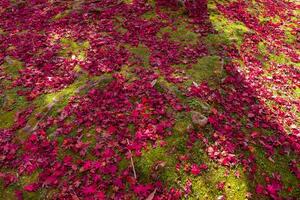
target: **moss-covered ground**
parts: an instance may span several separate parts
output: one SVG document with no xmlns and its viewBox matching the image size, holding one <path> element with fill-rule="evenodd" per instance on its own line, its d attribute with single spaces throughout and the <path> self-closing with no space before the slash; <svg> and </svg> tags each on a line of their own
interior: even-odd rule
<svg viewBox="0 0 300 200">
<path fill-rule="evenodd" d="M 296 199 L 300 197 L 299 180 L 290 170 L 290 162 L 299 158 L 294 153 L 283 155 L 277 150 L 271 158 L 266 155 L 264 148 L 256 143 L 251 149 L 254 155 L 257 168 L 255 174 L 249 174 L 241 162 L 231 166 L 224 166 L 209 157 L 203 140 L 190 144 L 189 132 L 194 126 L 190 112 L 180 111 L 175 114 L 176 118 L 172 129 L 170 131 L 174 134 L 147 146 L 142 150 L 141 155 L 133 158 L 138 181 L 146 184 L 151 181 L 159 181 L 170 188 L 185 188 L 187 182 L 191 182 L 191 192 L 184 198 L 193 200 L 200 199 L 225 199 L 233 200 L 256 199 L 269 199 L 264 196 L 256 193 L 256 184 L 269 184 L 265 177 L 279 174 L 284 188 L 279 192 L 282 199 L 292 198 Z M 225 64 L 231 62 L 244 63 L 240 58 L 224 56 L 222 48 L 234 46 L 240 51 L 245 51 L 243 45 L 246 34 L 255 34 L 255 30 L 248 27 L 241 21 L 231 19 L 217 9 L 217 4 L 225 5 L 234 1 L 216 0 L 208 0 L 209 21 L 215 31 L 204 35 L 196 33 L 186 14 L 180 9 L 176 11 L 165 8 L 161 10 L 173 17 L 172 25 L 167 24 L 156 33 L 158 40 L 168 40 L 178 45 L 178 50 L 201 44 L 206 45 L 208 53 L 204 56 L 196 58 L 196 62 L 189 65 L 182 63 L 172 66 L 175 70 L 171 75 L 186 78 L 180 83 L 173 83 L 164 77 L 164 72 L 158 68 L 154 68 L 159 75 L 155 86 L 158 91 L 172 93 L 180 99 L 181 103 L 193 110 L 208 116 L 213 108 L 222 109 L 217 103 L 208 103 L 197 98 L 189 97 L 182 93 L 195 83 L 207 82 L 212 88 L 219 89 L 221 83 L 227 75 L 224 69 Z M 19 77 L 19 72 L 23 67 L 23 63 L 11 57 L 7 57 L 0 69 L 10 79 L 0 80 L 0 129 L 12 128 L 15 124 L 18 113 L 30 108 L 34 108 L 26 123 L 26 127 L 32 128 L 42 124 L 44 118 L 60 116 L 62 110 L 74 96 L 86 95 L 90 84 L 97 88 L 105 88 L 112 79 L 112 73 L 99 76 L 90 76 L 88 72 L 78 66 L 74 68 L 77 74 L 74 82 L 66 87 L 54 92 L 42 94 L 32 101 L 28 100 L 23 96 L 18 94 L 18 90 L 27 90 L 21 86 L 13 87 L 13 81 Z M 256 58 L 263 62 L 264 69 L 268 69 L 273 62 L 279 65 L 294 65 L 299 71 L 299 63 L 293 61 L 284 53 L 274 53 L 268 46 L 269 41 L 262 40 L 256 45 L 259 52 Z M 87 41 L 77 42 L 68 37 L 60 39 L 61 50 L 58 55 L 71 60 L 75 59 L 81 61 L 86 59 L 91 43 Z M 129 61 L 147 69 L 151 68 L 151 54 L 155 53 L 155 49 L 145 41 L 137 45 L 127 44 L 123 46 L 130 54 Z M 18 182 L 6 187 L 1 181 L 0 192 L 0 199 L 15 199 L 15 190 L 21 190 L 26 185 L 37 181 L 39 174 L 39 169 L 33 173 L 20 175 Z M 279 16 L 269 17 L 265 16 L 265 8 L 253 0 L 248 8 L 248 12 L 257 16 L 262 24 L 270 21 L 274 22 L 283 20 Z M 280 28 L 285 34 L 285 42 L 294 45 L 298 41 L 293 28 L 296 24 L 297 18 L 284 23 Z M 55 190 L 45 188 L 34 192 L 24 192 L 23 199 L 50 199 Z M 117 71 L 130 82 L 138 79 L 133 69 L 126 64 Z M 290 92 L 282 96 L 286 99 L 300 99 L 300 87 L 296 85 Z M 193 164 L 205 164 L 207 168 L 198 175 L 192 175 L 188 169 Z M 207 136 L 209 144 L 214 131 L 211 125 L 195 129 Z M 94 127 L 87 131 L 83 141 L 95 145 Z M 141 16 L 145 20 L 154 20 L 159 16 L 153 8 Z M 17 130 L 17 138 L 24 142 L 29 135 L 27 129 Z M 119 170 L 125 169 L 132 164 L 129 159 L 124 158 L 119 163 Z M 55 137 L 56 126 L 46 129 L 49 139 Z M 69 12 L 65 11 L 57 16 L 52 20 L 64 18 Z M 59 158 L 72 153 L 59 149 Z M 1 168 L 0 173 L 16 173 L 15 171 L 5 168 Z M 243 119 L 239 119 L 242 126 L 250 131 Z M 274 88 L 274 94 L 278 95 L 278 91 L 274 85 L 269 85 L 268 88 Z M 291 107 L 295 114 L 300 118 L 297 108 Z M 59 136 L 57 140 L 62 142 L 67 136 Z M 131 4 L 135 1 L 125 0 L 126 4 Z M 265 76 L 272 75 L 272 71 L 268 71 Z M 89 158 L 94 159 L 92 153 L 88 153 Z M 0 27 L 0 35 L 5 34 Z M 126 29 L 122 28 L 122 33 L 126 34 Z M 265 137 L 273 134 L 271 130 Z M 116 23 L 124 23 L 122 19 Z M 119 28 L 124 24 L 117 24 Z M 135 132 L 133 125 L 131 132 Z M 152 0 L 149 5 L 154 5 Z M 245 70 L 241 65 L 241 71 Z M 187 160 L 182 158 L 188 156 Z M 68 119 L 72 124 L 72 119 Z"/>
</svg>

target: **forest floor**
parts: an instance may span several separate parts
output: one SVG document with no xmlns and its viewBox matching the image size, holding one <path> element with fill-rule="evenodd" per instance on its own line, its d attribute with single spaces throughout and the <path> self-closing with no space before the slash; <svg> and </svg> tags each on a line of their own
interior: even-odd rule
<svg viewBox="0 0 300 200">
<path fill-rule="evenodd" d="M 196 199 L 240 200 L 249 199 L 299 199 L 300 195 L 300 45 L 300 5 L 291 0 L 200 0 L 184 6 L 164 0 L 104 0 L 100 1 L 80 0 L 69 1 L 41 0 L 11 1 L 0 0 L 0 199 L 74 199 Z"/>
</svg>

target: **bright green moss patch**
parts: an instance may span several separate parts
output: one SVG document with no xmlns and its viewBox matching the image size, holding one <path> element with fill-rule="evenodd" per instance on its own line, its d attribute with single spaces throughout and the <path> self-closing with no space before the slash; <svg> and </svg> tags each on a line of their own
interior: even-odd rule
<svg viewBox="0 0 300 200">
<path fill-rule="evenodd" d="M 242 174 L 240 169 L 233 169 L 229 170 L 224 167 L 219 167 L 213 168 L 209 168 L 208 172 L 204 172 L 201 176 L 193 177 L 188 177 L 192 182 L 192 193 L 188 199 L 212 199 L 210 200 L 216 199 L 223 194 L 228 199 L 238 200 L 242 200 L 246 199 L 248 190 L 247 181 L 246 177 Z M 217 184 L 223 182 L 225 183 L 223 191 L 217 188 Z M 238 177 L 235 175 L 237 172 L 242 175 Z"/>
<path fill-rule="evenodd" d="M 15 193 L 16 190 L 23 190 L 24 186 L 28 185 L 29 184 L 35 183 L 38 181 L 39 171 L 35 171 L 35 172 L 29 175 L 23 175 L 19 177 L 18 176 L 19 180 L 16 184 L 14 184 L 7 188 L 4 188 L 1 182 L 0 183 L 0 199 L 11 200 L 17 199 Z M 25 191 L 22 196 L 26 199 L 40 199 L 43 195 L 45 192 L 46 191 L 28 192 Z"/>
<path fill-rule="evenodd" d="M 174 94 L 175 96 L 181 100 L 184 100 L 186 98 L 183 93 L 179 89 L 176 85 L 177 84 L 172 83 L 167 81 L 164 77 L 160 76 L 157 80 L 156 84 L 155 85 L 156 89 L 161 92 L 166 92 Z"/>
<path fill-rule="evenodd" d="M 293 63 L 290 58 L 288 58 L 285 54 L 281 53 L 279 55 L 273 54 L 269 54 L 269 59 L 271 62 L 275 62 L 277 64 L 281 64 L 286 65 L 290 64 L 291 65 L 300 66 L 300 64 L 298 63 Z"/>
<path fill-rule="evenodd" d="M 258 47 L 259 50 L 262 55 L 267 55 L 269 51 L 268 50 L 266 44 L 263 42 L 259 42 L 257 47 Z"/>
<path fill-rule="evenodd" d="M 15 193 L 15 189 L 14 187 L 10 187 L 4 188 L 3 184 L 0 181 L 0 199 L 11 200 L 17 199 L 16 198 Z"/>
<path fill-rule="evenodd" d="M 202 172 L 199 176 L 187 175 L 184 176 L 183 180 L 190 179 L 192 182 L 192 193 L 188 199 L 217 199 L 220 195 L 224 195 L 229 199 L 237 199 L 235 200 L 245 199 L 248 191 L 248 186 L 247 177 L 243 173 L 240 167 L 233 169 L 221 166 L 209 159 L 207 155 L 203 150 L 201 143 L 197 142 L 194 145 L 190 153 L 191 158 L 195 164 L 200 164 L 204 163 L 208 166 L 208 170 Z M 217 188 L 218 183 L 221 183 L 224 182 L 224 190 Z"/>
<path fill-rule="evenodd" d="M 272 53 L 270 53 L 265 42 L 259 42 L 257 46 L 258 49 L 263 56 L 268 56 L 268 60 L 277 64 L 287 65 L 291 65 L 298 66 L 300 67 L 299 63 L 295 63 L 291 61 L 291 60 L 288 56 L 283 53 L 276 54 Z M 266 64 L 268 64 L 267 62 Z"/>
<path fill-rule="evenodd" d="M 191 108 L 194 110 L 199 110 L 197 111 L 205 112 L 209 111 L 210 107 L 210 105 L 208 103 L 200 101 L 199 99 L 195 98 L 189 98 L 187 101 L 187 103 L 190 107 Z"/>
<path fill-rule="evenodd" d="M 173 127 L 173 135 L 167 138 L 166 137 L 167 147 L 173 151 L 173 156 L 175 157 L 186 152 L 186 144 L 188 137 L 187 130 L 190 125 L 191 125 L 191 120 L 187 116 L 183 116 L 181 117 L 177 117 L 177 119 Z"/>
<path fill-rule="evenodd" d="M 86 51 L 89 49 L 90 45 L 88 41 L 85 41 L 81 43 L 73 41 L 73 40 L 66 38 L 62 38 L 61 41 L 63 48 L 60 53 L 61 53 L 62 56 L 67 57 L 72 57 L 70 58 L 75 59 L 84 60 L 86 57 Z"/>
<path fill-rule="evenodd" d="M 133 81 L 137 78 L 134 72 L 133 73 L 133 68 L 131 68 L 127 65 L 125 66 L 123 66 L 120 71 L 120 75 L 121 73 L 123 77 L 124 76 L 129 82 Z"/>
<path fill-rule="evenodd" d="M 18 111 L 20 111 L 28 105 L 28 103 L 24 97 L 17 94 L 17 92 L 19 88 L 13 88 L 15 89 L 7 90 L 0 98 L 0 114 L 1 112 L 0 119 L 0 129 L 3 128 L 7 128 L 11 127 L 14 123 L 15 119 L 15 116 Z"/>
<path fill-rule="evenodd" d="M 23 67 L 22 66 L 22 62 L 19 61 L 11 57 L 7 56 L 5 59 L 5 61 L 3 65 L 3 68 L 6 73 L 14 78 L 18 77 L 19 73 L 19 69 L 20 71 Z"/>
<path fill-rule="evenodd" d="M 137 59 L 140 62 L 145 66 L 149 66 L 150 50 L 145 46 L 141 44 L 137 45 L 139 46 L 134 46 L 126 45 L 125 48 L 126 48 L 137 58 L 133 58 L 133 59 Z"/>
<path fill-rule="evenodd" d="M 16 113 L 12 111 L 8 112 L 2 112 L 1 110 L 0 121 L 0 129 L 7 128 L 9 128 L 14 124 L 15 116 Z"/>
<path fill-rule="evenodd" d="M 59 13 L 53 17 L 53 20 L 58 20 L 63 18 L 67 16 L 71 11 L 72 10 L 67 10 L 63 11 Z"/>
<path fill-rule="evenodd" d="M 297 37 L 296 35 L 291 33 L 291 29 L 287 27 L 285 27 L 284 30 L 286 38 L 285 41 L 290 44 L 292 44 L 296 42 L 297 41 Z"/>
<path fill-rule="evenodd" d="M 59 103 L 62 106 L 60 107 L 64 107 L 68 102 L 69 98 L 70 97 L 76 93 L 77 89 L 84 85 L 85 84 L 87 80 L 87 76 L 83 75 L 79 78 L 73 83 L 67 87 L 57 92 L 46 94 L 39 96 L 35 101 L 36 106 L 37 104 L 37 108 L 43 108 L 47 105 L 51 103 L 56 100 L 60 100 Z"/>
<path fill-rule="evenodd" d="M 237 44 L 237 45 L 241 45 L 243 41 L 243 36 L 244 34 L 249 32 L 250 30 L 241 22 L 234 22 L 229 20 L 223 15 L 218 12 L 217 13 L 216 3 L 212 1 L 209 1 L 208 6 L 209 11 L 210 15 L 210 20 L 215 30 L 219 32 L 219 37 L 221 38 L 216 40 L 223 41 L 227 43 L 229 42 L 233 42 Z M 214 37 L 210 39 L 217 38 L 215 37 Z M 214 40 L 209 40 L 212 41 Z"/>
<path fill-rule="evenodd" d="M 122 0 L 127 4 L 129 4 L 133 2 L 133 0 Z"/>
<path fill-rule="evenodd" d="M 294 92 L 294 96 L 297 98 L 300 98 L 300 88 L 298 88 L 300 87 L 296 88 Z"/>
<path fill-rule="evenodd" d="M 147 180 L 154 179 L 158 179 L 166 183 L 167 184 L 172 184 L 177 177 L 176 171 L 175 170 L 175 166 L 177 161 L 175 157 L 168 153 L 166 148 L 158 146 L 157 148 L 151 147 L 147 150 L 144 150 L 141 157 L 137 160 L 136 165 L 136 169 L 138 178 L 143 181 L 147 182 Z"/>
<path fill-rule="evenodd" d="M 266 157 L 265 151 L 264 150 L 260 148 L 256 148 L 255 150 L 255 154 L 258 167 L 258 171 L 255 177 L 257 182 L 263 183 L 265 182 L 264 177 L 261 176 L 262 173 L 266 173 L 268 176 L 272 176 L 273 173 L 278 174 L 281 176 L 281 180 L 283 184 L 285 187 L 282 193 L 283 196 L 288 195 L 296 196 L 300 194 L 300 188 L 296 188 L 299 183 L 299 182 L 297 178 L 289 169 L 289 163 L 295 158 L 292 154 L 288 156 L 286 155 L 280 155 L 279 153 L 275 153 L 275 155 L 271 158 L 275 161 L 274 162 Z M 290 193 L 286 192 L 288 187 L 294 188 L 292 189 L 294 190 Z"/>
<path fill-rule="evenodd" d="M 143 14 L 142 17 L 144 19 L 149 20 L 157 17 L 156 13 L 154 12 L 156 11 L 151 11 L 153 10 L 149 11 Z"/>
<path fill-rule="evenodd" d="M 220 80 L 221 77 L 225 75 L 223 70 L 222 61 L 220 57 L 218 56 L 207 56 L 198 59 L 196 64 L 193 65 L 192 68 L 187 70 L 187 74 L 191 76 L 193 79 L 193 81 L 199 82 L 204 81 L 208 81 L 208 83 L 212 83 Z"/>
<path fill-rule="evenodd" d="M 175 28 L 167 27 L 161 29 L 159 33 L 160 38 L 163 34 L 167 34 L 170 36 L 170 40 L 175 42 L 179 42 L 183 44 L 197 44 L 199 35 L 191 30 L 191 28 L 189 28 L 187 23 L 183 23 L 185 22 L 182 20 L 180 21 L 179 21 L 175 24 Z"/>
</svg>

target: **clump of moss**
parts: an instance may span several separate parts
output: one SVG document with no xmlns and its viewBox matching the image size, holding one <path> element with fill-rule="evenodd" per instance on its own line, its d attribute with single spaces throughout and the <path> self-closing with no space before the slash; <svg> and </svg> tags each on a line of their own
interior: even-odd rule
<svg viewBox="0 0 300 200">
<path fill-rule="evenodd" d="M 156 84 L 155 85 L 156 89 L 161 92 L 163 93 L 164 92 L 171 93 L 175 95 L 175 96 L 181 100 L 184 100 L 185 98 L 185 97 L 182 91 L 180 91 L 176 84 L 172 83 L 167 81 L 164 77 L 160 76 L 157 80 Z"/>
<path fill-rule="evenodd" d="M 65 57 L 69 57 L 74 58 L 74 57 L 80 60 L 84 60 L 86 57 L 86 51 L 89 49 L 90 45 L 88 41 L 85 41 L 80 43 L 76 42 L 71 39 L 66 38 L 62 38 L 61 41 L 62 46 L 63 44 L 63 48 L 60 53 L 60 54 Z"/>
<path fill-rule="evenodd" d="M 296 42 L 297 40 L 297 36 L 291 33 L 291 29 L 290 31 L 287 27 L 285 30 L 284 28 L 285 35 L 286 37 L 285 42 L 290 43 L 288 44 L 292 44 Z"/>
<path fill-rule="evenodd" d="M 193 79 L 189 81 L 193 81 L 198 82 L 207 81 L 209 84 L 214 85 L 219 82 L 222 77 L 225 76 L 225 71 L 223 70 L 223 66 L 221 58 L 218 56 L 206 56 L 198 59 L 196 64 L 192 65 L 192 69 L 187 69 L 187 74 L 191 76 L 192 78 Z"/>
<path fill-rule="evenodd" d="M 175 42 L 178 42 L 182 44 L 189 44 L 194 45 L 192 44 L 197 44 L 199 40 L 199 35 L 191 30 L 191 28 L 189 28 L 187 24 L 182 21 L 181 21 L 176 24 L 176 28 L 174 29 L 173 29 L 170 27 L 166 27 L 162 28 L 158 34 L 160 37 L 165 34 L 167 34 L 169 35 L 171 40 Z"/>
<path fill-rule="evenodd" d="M 187 116 L 183 114 L 177 114 L 182 116 L 178 116 L 176 121 L 173 127 L 173 135 L 172 135 L 167 138 L 166 137 L 167 147 L 173 152 L 173 156 L 177 156 L 186 152 L 186 144 L 188 137 L 187 131 L 189 126 L 191 125 L 191 119 Z"/>
<path fill-rule="evenodd" d="M 19 70 L 23 69 L 22 62 L 19 61 L 11 57 L 7 56 L 5 59 L 5 61 L 3 65 L 3 68 L 6 73 L 10 76 L 14 78 L 17 78 L 19 75 Z"/>
<path fill-rule="evenodd" d="M 239 47 L 243 42 L 243 36 L 246 32 L 247 33 L 251 31 L 241 22 L 236 22 L 230 21 L 223 15 L 218 12 L 216 6 L 216 2 L 211 1 L 210 0 L 208 4 L 209 16 L 210 20 L 215 30 L 219 33 L 217 36 L 211 35 L 207 38 L 209 43 L 214 43 L 215 41 L 219 42 L 221 41 L 227 43 L 236 43 Z M 216 39 L 217 38 L 217 40 L 213 40 Z"/>
<path fill-rule="evenodd" d="M 156 15 L 155 11 L 151 10 L 152 11 L 149 11 L 143 14 L 142 17 L 144 19 L 149 20 L 157 17 L 157 13 Z"/>
<path fill-rule="evenodd" d="M 38 170 L 33 173 L 29 175 L 22 175 L 18 177 L 19 179 L 20 180 L 16 183 L 7 188 L 4 188 L 0 181 L 0 199 L 16 199 L 16 196 L 15 191 L 18 190 L 23 190 L 23 187 L 29 184 L 36 183 L 38 179 L 39 173 L 39 171 Z M 41 190 L 34 192 L 28 192 L 24 191 L 23 196 L 26 199 L 39 199 L 42 197 L 45 192 L 46 191 L 39 191 Z"/>
<path fill-rule="evenodd" d="M 134 54 L 138 60 L 140 62 L 146 67 L 147 67 L 151 64 L 149 64 L 150 53 L 149 49 L 145 46 L 141 44 L 139 44 L 139 45 L 135 47 L 135 46 L 126 45 L 125 48 L 129 50 L 132 54 Z"/>
<path fill-rule="evenodd" d="M 294 95 L 296 98 L 300 98 L 300 88 L 298 87 L 297 87 L 294 92 Z"/>
<path fill-rule="evenodd" d="M 278 64 L 293 64 L 290 59 L 291 58 L 288 58 L 285 54 L 281 53 L 279 55 L 271 54 L 269 54 L 269 60 Z"/>
<path fill-rule="evenodd" d="M 206 112 L 209 111 L 210 107 L 211 106 L 207 103 L 196 98 L 188 98 L 190 99 L 186 99 L 188 100 L 186 101 L 189 106 L 192 110 L 197 110 L 202 112 Z"/>
<path fill-rule="evenodd" d="M 56 100 L 59 100 L 59 103 L 57 103 L 57 107 L 58 105 L 60 109 L 67 105 L 68 102 L 70 97 L 76 93 L 77 89 L 85 84 L 87 80 L 87 76 L 86 75 L 82 75 L 77 79 L 72 84 L 61 90 L 57 92 L 46 94 L 39 96 L 34 102 L 37 108 L 36 111 L 40 112 L 46 106 Z"/>
<path fill-rule="evenodd" d="M 132 3 L 134 1 L 132 0 L 124 0 L 125 3 L 128 4 Z"/>
<path fill-rule="evenodd" d="M 196 144 L 193 148 L 191 156 L 194 163 L 198 164 L 205 163 L 208 167 L 208 169 L 197 176 L 194 176 L 190 174 L 184 173 L 181 174 L 181 180 L 179 181 L 183 186 L 186 181 L 189 180 L 192 182 L 192 191 L 188 198 L 189 199 L 217 199 L 220 195 L 224 195 L 229 199 L 246 199 L 248 190 L 248 183 L 247 178 L 242 171 L 240 166 L 235 169 L 230 169 L 226 167 L 218 165 L 208 158 L 205 152 Z M 216 186 L 220 183 L 224 183 L 224 187 L 225 188 L 221 189 Z"/>
<path fill-rule="evenodd" d="M 72 10 L 65 10 L 61 12 L 56 15 L 51 19 L 56 20 L 58 20 L 63 18 L 67 16 L 68 16 L 71 11 Z"/>
<path fill-rule="evenodd" d="M 300 189 L 296 187 L 299 183 L 298 179 L 297 178 L 289 169 L 289 165 L 292 160 L 296 158 L 293 154 L 287 155 L 280 155 L 279 153 L 275 152 L 274 156 L 272 156 L 273 161 L 272 161 L 266 157 L 265 151 L 261 148 L 257 147 L 256 149 L 255 147 L 255 156 L 258 168 L 258 171 L 255 176 L 255 181 L 259 183 L 264 184 L 265 182 L 264 177 L 260 176 L 264 173 L 269 176 L 272 176 L 272 174 L 278 174 L 281 176 L 281 180 L 283 184 L 285 187 L 281 193 L 283 197 L 294 196 L 296 196 L 300 194 Z M 290 187 L 294 189 L 290 192 L 286 192 L 288 187 Z"/>
<path fill-rule="evenodd" d="M 28 104 L 27 100 L 22 96 L 19 96 L 17 93 L 18 89 L 17 87 L 6 91 L 0 99 L 0 106 L 1 104 L 0 113 L 1 111 L 0 120 L 0 128 L 8 128 L 10 127 L 14 124 L 15 118 L 16 113 L 21 110 L 25 108 Z"/>
<path fill-rule="evenodd" d="M 188 199 L 217 199 L 220 195 L 224 195 L 229 199 L 247 199 L 247 191 L 248 193 L 247 181 L 241 170 L 239 169 L 234 170 L 234 169 L 229 170 L 224 167 L 219 166 L 215 168 L 209 168 L 209 171 L 204 173 L 201 176 L 193 177 L 188 176 L 184 178 L 192 180 L 192 192 Z M 224 189 L 222 190 L 217 188 L 217 184 L 224 182 Z M 235 175 L 237 171 L 241 174 L 239 178 Z"/>
<path fill-rule="evenodd" d="M 142 156 L 137 160 L 136 165 L 138 177 L 141 180 L 145 182 L 148 180 L 153 179 L 158 179 L 162 181 L 167 184 L 172 184 L 177 177 L 176 171 L 175 170 L 175 166 L 177 161 L 175 157 L 169 154 L 166 147 L 163 147 L 160 146 L 156 147 L 151 147 L 147 150 L 142 151 Z"/>
<path fill-rule="evenodd" d="M 137 79 L 137 77 L 133 71 L 132 69 L 134 68 L 131 68 L 127 65 L 126 65 L 122 67 L 120 71 L 120 74 L 122 74 L 122 76 L 126 78 L 126 80 L 130 81 L 129 82 L 133 81 Z"/>
</svg>

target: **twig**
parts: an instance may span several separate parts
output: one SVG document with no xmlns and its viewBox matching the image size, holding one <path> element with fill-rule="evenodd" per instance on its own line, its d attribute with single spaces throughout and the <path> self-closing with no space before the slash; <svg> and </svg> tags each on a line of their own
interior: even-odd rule
<svg viewBox="0 0 300 200">
<path fill-rule="evenodd" d="M 157 190 L 156 187 L 155 190 L 144 200 L 153 200 L 154 197 Z"/>
<path fill-rule="evenodd" d="M 133 171 L 134 177 L 136 180 L 137 178 L 137 177 L 134 164 L 132 156 L 132 152 L 133 151 L 129 150 L 131 163 Z M 129 146 L 129 141 L 127 138 L 127 142 Z"/>
<path fill-rule="evenodd" d="M 46 118 L 46 117 L 50 112 L 54 106 L 60 99 L 54 98 L 52 102 L 45 106 L 42 110 L 43 110 L 47 109 L 44 115 L 36 122 L 34 126 L 30 127 L 31 126 L 26 126 L 22 129 L 26 132 L 31 133 L 35 131 L 38 127 L 39 123 Z"/>
</svg>

